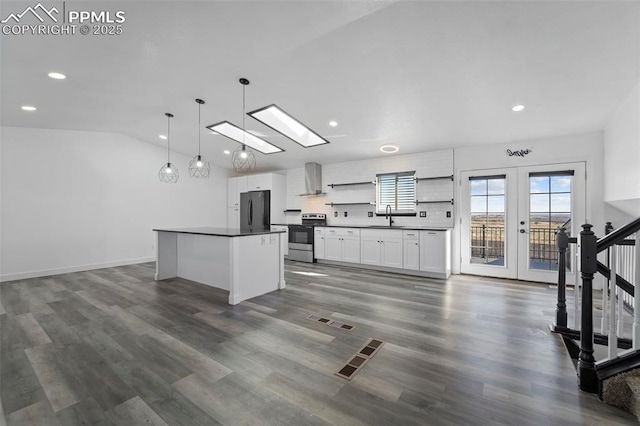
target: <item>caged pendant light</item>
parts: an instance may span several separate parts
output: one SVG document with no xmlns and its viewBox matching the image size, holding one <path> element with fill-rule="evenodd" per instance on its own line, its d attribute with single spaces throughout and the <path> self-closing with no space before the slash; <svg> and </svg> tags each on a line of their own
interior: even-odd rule
<svg viewBox="0 0 640 426">
<path fill-rule="evenodd" d="M 243 113 L 242 128 L 243 132 L 242 137 L 242 145 L 234 150 L 232 157 L 232 163 L 234 170 L 239 173 L 247 173 L 252 171 L 255 169 L 256 161 L 254 153 L 246 148 L 245 137 L 246 132 L 245 123 L 245 88 L 250 82 L 245 78 L 240 78 L 239 82 L 242 84 L 243 94 Z"/>
<path fill-rule="evenodd" d="M 163 164 L 158 173 L 159 178 L 161 183 L 176 183 L 179 178 L 179 173 L 177 167 L 171 163 L 170 156 L 170 141 L 171 137 L 170 130 L 170 120 L 174 115 L 170 113 L 165 113 L 165 116 L 167 116 L 168 124 L 167 138 L 168 148 L 168 159 L 167 163 Z"/>
<path fill-rule="evenodd" d="M 198 105 L 198 154 L 190 161 L 189 166 L 189 173 L 191 177 L 200 178 L 208 178 L 210 173 L 210 163 L 204 159 L 201 155 L 201 106 L 206 102 L 200 99 L 195 99 L 195 101 Z"/>
</svg>

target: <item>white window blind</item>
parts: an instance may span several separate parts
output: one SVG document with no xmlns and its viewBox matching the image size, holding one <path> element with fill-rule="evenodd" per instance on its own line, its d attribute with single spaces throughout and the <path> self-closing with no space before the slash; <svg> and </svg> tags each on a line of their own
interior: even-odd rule
<svg viewBox="0 0 640 426">
<path fill-rule="evenodd" d="M 376 212 L 379 214 L 384 214 L 388 211 L 387 206 L 390 206 L 392 214 L 415 214 L 416 210 L 415 171 L 410 172 L 379 174 L 377 175 L 376 198 Z"/>
</svg>

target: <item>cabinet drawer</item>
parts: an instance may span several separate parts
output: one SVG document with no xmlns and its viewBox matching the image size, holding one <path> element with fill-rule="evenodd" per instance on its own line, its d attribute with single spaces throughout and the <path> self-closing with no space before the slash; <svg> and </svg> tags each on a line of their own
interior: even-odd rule
<svg viewBox="0 0 640 426">
<path fill-rule="evenodd" d="M 356 228 L 329 227 L 325 227 L 325 235 L 329 236 L 330 235 L 343 236 L 360 237 L 360 229 Z"/>
<path fill-rule="evenodd" d="M 403 236 L 404 240 L 419 240 L 419 231 L 417 230 L 413 231 L 405 230 L 403 232 Z"/>
</svg>

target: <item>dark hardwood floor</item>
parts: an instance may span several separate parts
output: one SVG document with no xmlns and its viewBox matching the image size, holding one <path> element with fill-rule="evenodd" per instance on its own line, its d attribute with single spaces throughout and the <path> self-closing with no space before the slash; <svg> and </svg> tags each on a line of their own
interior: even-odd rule
<svg viewBox="0 0 640 426">
<path fill-rule="evenodd" d="M 577 391 L 575 371 L 559 337 L 550 334 L 547 328 L 554 315 L 555 291 L 547 286 L 460 276 L 443 281 L 348 268 L 287 262 L 287 288 L 231 307 L 225 292 L 180 279 L 154 282 L 154 264 L 134 265 L 0 284 L 0 385 L 2 410 L 8 425 L 144 425 L 305 425 L 309 424 L 448 425 L 506 424 L 511 425 L 636 424 L 633 416 Z M 372 337 L 386 343 L 350 382 L 333 375 Z M 305 318 L 312 313 L 356 326 L 352 331 L 341 330 Z"/>
</svg>

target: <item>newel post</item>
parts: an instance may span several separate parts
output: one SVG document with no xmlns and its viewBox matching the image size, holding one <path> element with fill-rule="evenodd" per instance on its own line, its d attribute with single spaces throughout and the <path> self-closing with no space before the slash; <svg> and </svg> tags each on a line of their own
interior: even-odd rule
<svg viewBox="0 0 640 426">
<path fill-rule="evenodd" d="M 578 366 L 578 384 L 580 389 L 586 392 L 597 393 L 598 387 L 597 376 L 595 366 L 595 360 L 593 354 L 594 350 L 593 321 L 593 311 L 592 288 L 594 275 L 597 271 L 597 240 L 590 224 L 584 224 L 580 233 L 581 257 L 582 299 L 582 308 L 579 361 Z"/>
<path fill-rule="evenodd" d="M 569 238 L 564 227 L 561 227 L 556 236 L 556 243 L 558 251 L 558 289 L 557 298 L 555 331 L 559 331 L 567 328 L 566 290 L 566 254 L 569 244 Z"/>
</svg>

